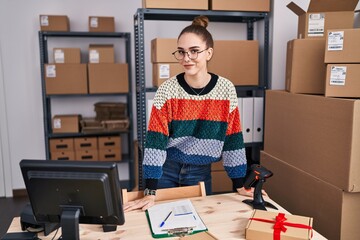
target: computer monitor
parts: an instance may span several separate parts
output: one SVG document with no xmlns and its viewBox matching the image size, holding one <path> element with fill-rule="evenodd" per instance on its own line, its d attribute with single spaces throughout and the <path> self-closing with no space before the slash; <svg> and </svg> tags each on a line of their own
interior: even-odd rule
<svg viewBox="0 0 360 240">
<path fill-rule="evenodd" d="M 62 239 L 67 240 L 79 239 L 79 223 L 111 225 L 116 229 L 116 225 L 122 225 L 125 221 L 123 212 L 119 176 L 116 162 L 76 161 L 44 160 L 31 160 L 25 159 L 20 162 L 20 166 L 27 191 L 34 215 L 38 223 L 59 223 L 62 228 Z"/>
</svg>

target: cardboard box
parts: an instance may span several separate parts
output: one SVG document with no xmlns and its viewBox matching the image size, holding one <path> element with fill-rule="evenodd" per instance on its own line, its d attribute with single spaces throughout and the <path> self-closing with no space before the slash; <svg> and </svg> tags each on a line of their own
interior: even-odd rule
<svg viewBox="0 0 360 240">
<path fill-rule="evenodd" d="M 53 51 L 54 63 L 76 63 L 80 64 L 81 62 L 81 53 L 80 48 L 54 48 Z"/>
<path fill-rule="evenodd" d="M 210 3 L 210 10 L 218 10 L 237 11 L 241 11 L 260 12 L 269 12 L 270 10 L 270 0 L 211 0 Z"/>
<path fill-rule="evenodd" d="M 98 161 L 99 156 L 98 155 L 98 150 L 96 149 L 90 149 L 86 150 L 79 150 L 75 151 L 75 160 L 92 161 Z"/>
<path fill-rule="evenodd" d="M 74 138 L 74 148 L 76 151 L 89 150 L 94 150 L 98 148 L 98 146 L 97 137 L 85 137 L 83 138 Z"/>
<path fill-rule="evenodd" d="M 118 136 L 105 136 L 101 137 L 98 137 L 98 149 L 108 149 L 117 148 L 121 148 L 121 138 Z"/>
<path fill-rule="evenodd" d="M 180 73 L 184 72 L 183 66 L 178 63 L 153 63 L 153 86 L 159 87 L 162 83 L 171 77 L 172 77 L 179 74 Z"/>
<path fill-rule="evenodd" d="M 74 151 L 74 138 L 59 138 L 57 139 L 51 139 L 49 140 L 50 150 L 52 152 L 59 152 L 70 151 Z"/>
<path fill-rule="evenodd" d="M 177 50 L 177 39 L 173 38 L 156 38 L 152 40 L 151 41 L 151 62 L 154 63 L 178 63 L 178 61 L 172 54 L 173 52 Z"/>
<path fill-rule="evenodd" d="M 341 97 L 356 98 L 360 98 L 360 83 L 359 79 L 360 73 L 360 64 L 328 64 L 327 67 L 325 94 L 326 97 Z"/>
<path fill-rule="evenodd" d="M 277 216 L 283 213 L 260 210 L 254 210 L 252 215 L 247 225 L 245 230 L 245 234 L 246 240 L 274 240 L 274 231 L 276 231 L 274 228 Z M 281 231 L 279 228 L 281 240 L 301 240 L 303 239 L 308 240 L 312 238 L 312 230 L 313 218 L 297 215 L 284 214 L 285 219 L 284 224 L 288 223 L 297 224 L 304 226 L 304 228 L 298 227 L 289 226 L 285 225 L 286 231 Z M 274 221 L 274 223 L 265 222 L 257 220 L 256 219 L 265 219 L 263 220 Z M 307 226 L 311 229 L 306 229 Z M 257 218 L 253 219 L 252 218 Z"/>
<path fill-rule="evenodd" d="M 223 164 L 223 160 L 216 162 L 211 164 L 211 171 L 223 171 L 225 170 Z"/>
<path fill-rule="evenodd" d="M 212 191 L 213 193 L 217 193 L 232 192 L 232 185 L 233 187 L 232 181 L 227 174 L 227 172 L 225 171 L 211 171 L 212 183 Z"/>
<path fill-rule="evenodd" d="M 101 63 L 97 64 L 88 64 L 89 86 L 89 93 L 125 93 L 129 92 L 128 64 L 113 63 Z"/>
<path fill-rule="evenodd" d="M 78 133 L 80 129 L 80 122 L 81 116 L 79 115 L 55 115 L 52 120 L 52 129 L 53 133 Z"/>
<path fill-rule="evenodd" d="M 325 39 L 296 39 L 288 41 L 287 46 L 286 71 L 286 90 L 293 93 L 322 94 L 324 94 L 326 71 L 326 64 L 324 63 Z"/>
<path fill-rule="evenodd" d="M 99 161 L 120 161 L 122 160 L 121 149 L 122 148 L 110 148 L 108 149 L 99 149 Z"/>
<path fill-rule="evenodd" d="M 63 31 L 65 32 L 70 31 L 70 25 L 68 16 L 64 15 L 40 15 L 39 17 L 40 23 L 40 27 L 41 31 Z"/>
<path fill-rule="evenodd" d="M 234 83 L 234 85 L 259 85 L 259 45 L 258 41 L 254 40 L 249 41 L 247 40 L 217 40 L 214 44 L 214 54 L 212 58 L 208 64 L 208 71 L 228 79 Z"/>
<path fill-rule="evenodd" d="M 262 151 L 260 161 L 262 165 L 272 171 L 275 174 L 265 182 L 264 188 L 272 199 L 291 213 L 300 215 L 313 217 L 314 221 L 313 225 L 314 229 L 328 239 L 354 240 L 360 235 L 359 220 L 360 222 L 360 193 L 351 193 L 345 192 L 337 187 L 319 179 L 315 175 L 311 175 L 305 171 L 290 165 L 286 162 L 293 162 L 288 159 L 278 159 Z M 341 173 L 337 173 L 336 176 L 341 178 Z M 332 161 L 330 159 L 325 162 Z"/>
<path fill-rule="evenodd" d="M 209 9 L 208 4 L 208 0 L 195 0 L 197 1 L 191 0 L 170 0 L 172 1 L 166 0 L 143 0 L 142 3 L 142 7 L 144 8 L 148 8 L 169 9 L 186 9 L 203 10 L 207 10 Z"/>
<path fill-rule="evenodd" d="M 89 16 L 88 25 L 89 32 L 115 32 L 115 22 L 114 17 L 96 16 Z"/>
<path fill-rule="evenodd" d="M 95 44 L 90 44 L 89 49 L 89 60 L 88 58 L 89 63 L 115 63 L 115 58 L 114 45 L 110 44 L 105 45 Z"/>
<path fill-rule="evenodd" d="M 339 188 L 348 192 L 360 192 L 360 109 L 360 100 L 353 99 L 327 98 L 322 96 L 299 94 L 292 94 L 284 91 L 266 90 L 265 116 L 264 151 L 274 156 L 287 162 L 293 166 L 309 173 Z"/>
<path fill-rule="evenodd" d="M 304 10 L 295 3 L 293 2 L 289 3 L 287 7 L 299 16 L 298 25 L 298 38 L 306 38 L 317 37 L 324 38 L 328 29 L 342 29 L 353 28 L 354 24 L 354 11 L 357 5 L 358 0 L 329 0 L 323 1 L 311 0 L 307 11 Z"/>
<path fill-rule="evenodd" d="M 360 48 L 359 44 L 360 40 L 360 29 L 343 29 L 339 30 L 329 30 L 327 33 L 325 53 L 325 63 L 360 63 Z"/>
<path fill-rule="evenodd" d="M 61 151 L 57 151 L 55 152 L 50 152 L 51 160 L 75 160 L 75 152 L 73 151 L 67 151 L 59 152 Z"/>
<path fill-rule="evenodd" d="M 84 94 L 88 93 L 87 74 L 86 64 L 74 64 L 76 63 L 70 64 L 66 63 L 64 64 L 45 64 L 45 82 L 46 94 Z"/>
</svg>

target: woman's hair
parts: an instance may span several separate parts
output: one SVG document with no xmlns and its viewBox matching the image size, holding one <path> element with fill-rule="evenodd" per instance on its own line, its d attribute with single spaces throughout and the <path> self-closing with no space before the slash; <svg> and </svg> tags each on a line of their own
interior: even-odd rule
<svg viewBox="0 0 360 240">
<path fill-rule="evenodd" d="M 208 30 L 206 29 L 208 25 L 209 21 L 209 19 L 205 16 L 198 16 L 196 17 L 195 17 L 191 25 L 188 26 L 183 29 L 179 35 L 178 39 L 185 33 L 193 33 L 197 35 L 203 39 L 206 43 L 206 47 L 209 48 L 209 47 L 213 48 L 214 44 L 214 42 L 212 36 Z"/>
</svg>

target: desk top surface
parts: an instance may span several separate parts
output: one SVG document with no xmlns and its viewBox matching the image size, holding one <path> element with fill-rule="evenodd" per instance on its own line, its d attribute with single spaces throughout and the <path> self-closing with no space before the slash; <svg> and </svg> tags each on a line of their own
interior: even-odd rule
<svg viewBox="0 0 360 240">
<path fill-rule="evenodd" d="M 227 194 L 213 195 L 205 197 L 190 198 L 198 213 L 203 220 L 210 233 L 219 239 L 225 240 L 236 239 L 245 239 L 245 228 L 253 210 L 250 206 L 246 205 L 241 201 L 248 198 L 235 193 L 229 193 Z M 105 239 L 118 240 L 140 240 L 153 239 L 148 224 L 144 211 L 136 210 L 125 214 L 125 224 L 117 227 L 117 231 L 104 233 L 101 225 L 80 224 L 80 239 L 83 240 L 101 240 Z M 10 226 L 8 232 L 17 232 L 21 231 L 20 218 L 16 216 Z M 264 196 L 265 200 L 270 202 L 277 206 L 279 210 L 268 209 L 268 211 L 279 211 L 284 213 L 288 213 L 287 211 L 270 199 Z M 39 237 L 44 240 L 52 239 L 55 233 L 55 230 L 46 237 L 40 234 Z M 320 240 L 325 238 L 315 231 L 312 239 Z M 171 238 L 165 238 L 168 239 L 179 239 L 176 237 Z M 56 240 L 61 234 L 57 233 Z"/>
</svg>

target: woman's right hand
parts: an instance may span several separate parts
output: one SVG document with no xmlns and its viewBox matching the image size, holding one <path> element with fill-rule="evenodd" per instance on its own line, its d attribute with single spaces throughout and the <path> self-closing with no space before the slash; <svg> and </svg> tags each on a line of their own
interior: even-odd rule
<svg viewBox="0 0 360 240">
<path fill-rule="evenodd" d="M 140 199 L 128 202 L 123 205 L 124 212 L 127 212 L 138 209 L 142 209 L 144 211 L 149 208 L 155 204 L 155 196 L 153 195 L 147 195 Z"/>
</svg>

